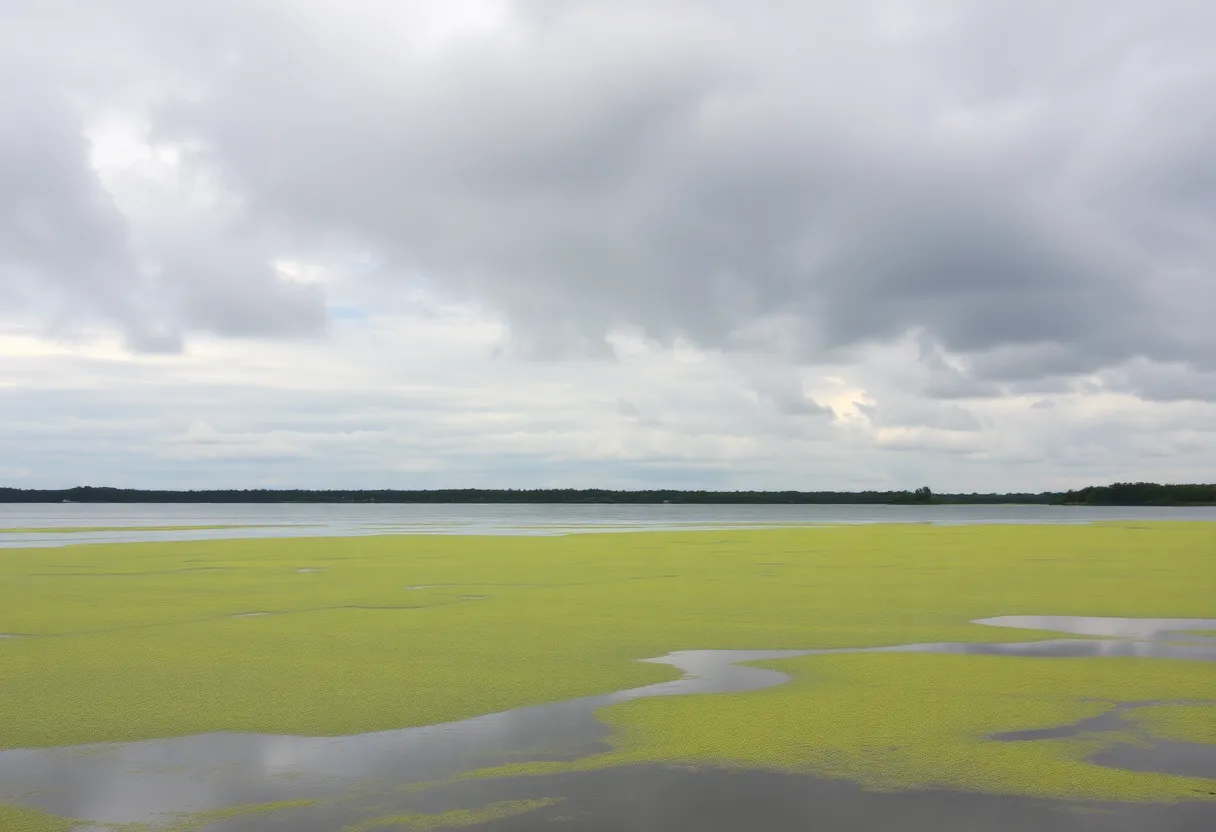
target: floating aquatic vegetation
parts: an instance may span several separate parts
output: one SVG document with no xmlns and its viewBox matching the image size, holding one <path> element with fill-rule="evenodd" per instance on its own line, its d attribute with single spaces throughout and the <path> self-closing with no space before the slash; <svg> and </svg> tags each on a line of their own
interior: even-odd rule
<svg viewBox="0 0 1216 832">
<path fill-rule="evenodd" d="M 0 747 L 35 747 L 188 735 L 220 731 L 329 736 L 429 724 L 670 680 L 677 671 L 636 660 L 676 650 L 841 648 L 926 642 L 1014 642 L 1060 634 L 979 626 L 969 620 L 1005 614 L 1216 618 L 1211 580 L 1216 524 L 1166 522 L 1130 532 L 1121 526 L 869 526 L 538 537 L 384 537 L 192 541 L 187 554 L 174 542 L 7 550 L 0 554 L 0 631 L 44 637 L 7 639 L 0 648 L 0 711 L 16 717 L 0 723 Z M 604 713 L 619 733 L 614 759 L 709 760 L 810 770 L 901 788 L 921 784 L 1046 793 L 1040 781 L 1049 770 L 1091 794 L 1174 798 L 1192 787 L 1178 780 L 1125 771 L 1118 780 L 1083 761 L 1088 747 L 1111 737 L 1014 744 L 983 740 L 986 733 L 1059 725 L 1151 689 L 1149 699 L 1179 700 L 1215 689 L 1212 665 L 1139 659 L 1044 659 L 870 654 L 808 657 L 774 665 L 795 675 L 795 683 L 771 691 L 633 703 Z M 42 576 L 67 562 L 87 570 L 131 573 L 100 584 L 89 575 Z M 199 558 L 229 567 L 226 571 L 168 574 Z M 295 571 L 300 563 L 326 563 L 326 571 L 303 582 Z M 493 595 L 492 603 L 464 603 L 455 593 Z M 459 590 L 407 593 L 406 586 L 457 586 Z M 233 618 L 251 611 L 275 611 L 253 623 Z M 758 571 L 781 559 L 779 581 Z M 873 717 L 885 700 L 895 721 Z M 944 733 L 923 733 L 917 722 L 936 723 Z M 909 677 L 939 686 L 907 689 Z M 719 729 L 698 727 L 716 713 Z"/>
</svg>

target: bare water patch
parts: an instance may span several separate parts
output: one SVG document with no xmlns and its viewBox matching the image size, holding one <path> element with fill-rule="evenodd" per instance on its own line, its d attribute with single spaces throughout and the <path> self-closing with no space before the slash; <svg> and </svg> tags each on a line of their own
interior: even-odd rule
<svg viewBox="0 0 1216 832">
<path fill-rule="evenodd" d="M 481 832 L 537 832 L 541 830 L 603 832 L 669 832 L 674 829 L 701 832 L 788 832 L 793 829 L 820 832 L 869 832 L 874 829 L 907 832 L 1027 832 L 1208 832 L 1216 818 L 1216 807 L 1203 803 L 1140 805 L 1095 802 L 1076 804 L 1012 796 L 939 790 L 877 793 L 852 782 L 788 773 L 701 767 L 635 765 L 603 770 L 447 784 L 414 797 L 415 805 L 434 812 L 504 800 L 535 799 L 561 795 L 561 803 L 475 827 Z M 340 825 L 322 822 L 292 826 L 299 832 L 331 832 Z M 213 832 L 252 832 L 257 826 L 220 827 Z"/>
<path fill-rule="evenodd" d="M 1060 632 L 1078 635 L 1151 641 L 1167 639 L 1176 640 L 1183 638 L 1205 639 L 1216 643 L 1216 619 L 1196 618 L 1133 618 L 1077 616 L 1012 615 L 978 619 L 974 623 L 992 626 Z M 1212 636 L 1206 635 L 1205 631 L 1214 631 Z"/>
<path fill-rule="evenodd" d="M 1077 639 L 1049 639 L 1035 642 L 997 643 L 942 642 L 863 648 L 847 648 L 807 651 L 807 655 L 833 653 L 940 653 L 947 654 L 1055 658 L 1090 658 L 1109 657 L 1132 658 L 1156 658 L 1207 661 L 1216 661 L 1216 644 L 1208 645 L 1175 644 L 1145 641 L 1117 641 Z"/>
<path fill-rule="evenodd" d="M 249 504 L 109 505 L 103 504 L 27 505 L 0 505 L 0 547 L 60 546 L 77 544 L 280 537 L 322 537 L 396 534 L 461 535 L 543 535 L 667 530 L 780 528 L 881 523 L 941 525 L 1002 524 L 1081 524 L 1097 522 L 1216 520 L 1216 507 L 1101 507 L 1025 506 L 703 505 L 389 504 Z"/>
<path fill-rule="evenodd" d="M 0 800 L 16 801 L 65 816 L 85 818 L 102 823 L 149 822 L 160 814 L 303 798 L 337 798 L 363 783 L 385 782 L 394 784 L 441 780 L 475 768 L 512 762 L 571 760 L 603 749 L 609 729 L 593 715 L 599 708 L 641 697 L 754 690 L 782 683 L 790 678 L 779 671 L 741 666 L 733 663 L 803 655 L 803 651 L 735 651 L 686 651 L 647 661 L 671 664 L 685 672 L 685 678 L 600 696 L 517 709 L 451 723 L 342 737 L 309 737 L 245 734 L 210 734 L 151 741 L 56 748 L 0 751 Z"/>
<path fill-rule="evenodd" d="M 975 622 L 1043 630 L 1048 620 L 1057 631 L 1099 637 L 1016 643 L 936 643 L 819 650 L 687 650 L 642 661 L 669 665 L 683 672 L 680 679 L 594 696 L 506 711 L 443 724 L 339 737 L 315 737 L 222 733 L 129 743 L 0 751 L 0 801 L 16 802 L 59 814 L 104 823 L 150 822 L 165 813 L 203 811 L 231 806 L 308 798 L 337 801 L 316 820 L 293 822 L 296 830 L 332 829 L 365 816 L 367 812 L 340 804 L 352 794 L 430 811 L 436 792 L 407 798 L 403 785 L 443 781 L 471 770 L 518 762 L 569 761 L 607 750 L 609 728 L 594 715 L 606 706 L 648 697 L 756 691 L 788 682 L 789 676 L 779 670 L 746 666 L 746 662 L 838 653 L 914 652 L 1039 657 L 1127 656 L 1216 661 L 1216 644 L 1172 644 L 1152 640 L 1152 636 L 1216 628 L 1216 621 L 1200 619 L 1103 620 L 1104 633 L 1095 633 L 1093 619 L 1016 616 Z M 1109 748 L 1091 757 L 1093 763 L 1132 770 L 1209 776 L 1212 745 L 1156 740 Z M 452 787 L 467 807 L 470 793 L 484 805 L 501 788 L 565 788 L 562 783 L 585 783 L 593 792 L 626 776 L 618 771 L 540 778 L 491 778 Z M 750 783 L 786 781 L 840 800 L 851 818 L 866 818 L 875 796 L 850 784 L 804 776 L 740 773 Z M 770 828 L 761 824 L 715 826 L 717 813 L 699 811 L 699 805 L 655 795 L 649 799 L 670 809 L 642 815 L 646 823 L 625 828 L 675 827 L 707 829 Z M 1128 727 L 1121 711 L 1146 703 L 1123 703 L 1107 713 L 1065 727 L 992 736 L 1001 742 L 1034 741 Z M 954 818 L 961 827 L 977 820 L 950 808 L 970 801 L 1024 807 L 1038 804 L 1025 798 L 940 793 L 920 828 L 931 829 L 928 818 Z M 700 772 L 687 781 L 710 805 L 723 796 L 717 781 L 743 783 L 731 775 Z M 266 819 L 224 821 L 215 831 L 265 829 Z M 1149 827 L 1078 826 L 1071 822 L 1043 829 L 1184 828 L 1151 823 Z M 532 829 L 509 819 L 489 824 L 488 829 Z M 889 805 L 913 806 L 917 799 L 906 795 Z M 802 823 L 817 816 L 811 808 L 802 807 Z M 259 617 L 273 613 L 248 611 L 231 617 Z M 982 829 L 1001 829 L 982 814 Z M 1212 822 L 1216 808 L 1198 809 Z M 659 780 L 686 775 L 654 774 Z"/>
<path fill-rule="evenodd" d="M 1089 761 L 1099 765 L 1140 772 L 1168 774 L 1216 779 L 1216 745 L 1155 738 L 1140 742 L 1123 744 L 1091 755 Z"/>
<path fill-rule="evenodd" d="M 1127 717 L 1129 711 L 1146 707 L 1175 705 L 1202 706 L 1216 704 L 1216 700 L 1188 701 L 1146 701 L 1114 703 L 1110 710 L 1096 716 L 1083 719 L 1071 724 L 1042 729 L 1006 732 L 991 735 L 989 739 L 1005 742 L 1028 742 L 1094 735 L 1110 732 L 1121 735 L 1130 734 L 1132 738 L 1089 755 L 1089 763 L 1132 771 L 1216 779 L 1216 745 L 1170 739 L 1153 736 Z"/>
</svg>

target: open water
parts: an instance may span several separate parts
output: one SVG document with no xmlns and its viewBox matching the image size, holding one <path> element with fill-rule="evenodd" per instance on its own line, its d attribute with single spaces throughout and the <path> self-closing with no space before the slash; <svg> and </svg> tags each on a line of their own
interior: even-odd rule
<svg viewBox="0 0 1216 832">
<path fill-rule="evenodd" d="M 60 545 L 68 543 L 285 536 L 331 536 L 390 534 L 544 534 L 679 529 L 710 529 L 799 525 L 881 523 L 971 524 L 980 523 L 1084 523 L 1110 521 L 1193 520 L 1216 521 L 1216 507 L 1080 507 L 1012 505 L 978 506 L 739 505 L 473 504 L 0 504 L 0 547 Z M 176 530 L 130 530 L 130 527 L 239 526 L 244 528 Z M 34 534 L 14 530 L 38 529 Z"/>
</svg>

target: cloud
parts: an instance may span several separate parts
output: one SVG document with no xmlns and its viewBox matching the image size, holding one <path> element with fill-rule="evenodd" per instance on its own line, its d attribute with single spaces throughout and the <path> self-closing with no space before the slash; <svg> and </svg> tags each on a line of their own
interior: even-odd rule
<svg viewBox="0 0 1216 832">
<path fill-rule="evenodd" d="M 587 2 L 539 11 L 531 4 L 474 3 L 485 23 L 450 27 L 418 55 L 389 35 L 434 15 L 364 0 L 338 26 L 319 4 L 305 14 L 272 4 L 259 18 L 228 6 L 213 26 L 226 51 L 196 49 L 198 97 L 171 99 L 152 113 L 154 140 L 199 148 L 190 159 L 257 210 L 259 219 L 295 245 L 334 234 L 377 252 L 396 274 L 422 274 L 447 291 L 472 295 L 505 312 L 517 340 L 545 353 L 587 351 L 617 325 L 637 326 L 653 337 L 719 347 L 759 319 L 787 316 L 801 357 L 922 329 L 953 353 L 978 353 L 981 376 L 1087 371 L 1140 354 L 1193 360 L 1212 343 L 1195 325 L 1165 329 L 1163 319 L 1191 315 L 1165 298 L 1211 250 L 1197 234 L 1166 247 L 1136 204 L 1144 193 L 1166 200 L 1177 221 L 1199 223 L 1209 207 L 1200 188 L 1178 194 L 1176 184 L 1208 167 L 1197 151 L 1155 168 L 1142 162 L 1214 137 L 1213 125 L 1190 123 L 1181 136 L 1162 126 L 1162 110 L 1196 108 L 1214 89 L 1210 63 L 1199 54 L 1153 53 L 1140 73 L 1127 52 L 1148 34 L 1181 37 L 1189 3 L 1167 4 L 1147 22 L 1138 3 L 1105 4 L 1101 27 L 1086 27 L 1092 8 L 970 12 L 970 6 L 908 7 L 928 22 L 893 32 L 878 3 L 847 13 L 827 4 L 738 7 L 661 2 L 641 16 L 627 5 Z M 1012 27 L 1021 54 L 1037 54 L 1045 69 L 1012 75 L 1005 46 Z M 1131 133 L 1112 145 L 1104 122 Z M 976 47 L 1001 44 L 990 59 Z"/>
<path fill-rule="evenodd" d="M 898 465 L 873 459 L 849 474 L 874 483 L 929 471 L 971 477 L 961 465 L 1050 458 L 1088 473 L 1117 470 L 1117 456 L 1079 451 L 1090 439 L 1072 420 L 1091 408 L 1150 402 L 1163 425 L 1177 407 L 1213 402 L 1216 205 L 1214 9 L 1199 0 L 1044 3 L 868 0 L 858 3 L 541 0 L 177 2 L 0 0 L 0 74 L 21 83 L 0 84 L 0 330 L 95 361 L 97 343 L 111 344 L 105 409 L 145 400 L 131 378 L 173 387 L 186 376 L 256 421 L 292 421 L 304 386 L 327 416 L 308 428 L 259 428 L 230 413 L 194 414 L 225 438 L 228 457 L 259 444 L 302 466 L 336 464 L 324 434 L 347 435 L 401 404 L 400 389 L 425 376 L 443 422 L 408 428 L 430 438 L 410 452 L 416 470 L 472 470 L 486 458 L 667 464 L 681 475 L 719 464 L 762 479 L 786 456 L 907 447 Z M 44 381 L 31 369 L 70 359 L 28 356 L 6 371 L 35 432 Z M 203 443 L 182 438 L 191 420 L 178 413 L 158 428 L 158 446 L 203 464 Z M 370 461 L 410 442 L 387 428 L 366 439 Z M 546 403 L 584 399 L 559 417 Z M 326 396 L 353 396 L 349 409 L 325 403 Z"/>
<path fill-rule="evenodd" d="M 170 226 L 205 224 L 190 240 L 147 215 L 124 227 L 84 164 L 79 120 L 68 115 L 64 83 L 5 103 L 6 122 L 38 125 L 41 178 L 54 171 L 49 218 L 91 260 L 125 276 L 101 297 L 133 303 L 136 265 L 124 244 L 152 247 L 182 326 L 224 333 L 316 327 L 308 312 L 274 313 L 301 301 L 264 269 L 276 247 L 306 248 L 326 239 L 377 253 L 395 274 L 422 273 L 437 284 L 481 298 L 506 312 L 519 338 L 555 352 L 599 339 L 614 325 L 636 325 L 657 338 L 685 337 L 715 347 L 763 316 L 792 315 L 799 344 L 808 355 L 921 327 L 953 352 L 1058 346 L 1053 366 L 1080 371 L 1140 353 L 1185 359 L 1211 343 L 1200 329 L 1162 331 L 1159 315 L 1184 313 L 1147 286 L 1148 276 L 1178 286 L 1211 249 L 1206 235 L 1157 228 L 1166 212 L 1179 230 L 1199 223 L 1214 203 L 1207 154 L 1216 119 L 1165 120 L 1171 113 L 1200 113 L 1216 82 L 1197 33 L 1214 24 L 1193 2 L 1162 3 L 1153 15 L 1131 2 L 1089 5 L 1061 9 L 1000 3 L 979 15 L 969 3 L 855 4 L 651 4 L 645 12 L 622 3 L 460 2 L 442 13 L 429 4 L 360 0 L 338 11 L 328 3 L 182 3 L 170 14 L 151 2 L 127 1 L 118 5 L 81 70 L 108 69 L 95 108 L 129 100 L 146 75 L 113 70 L 128 63 L 167 79 L 133 115 L 147 120 L 144 142 L 173 151 L 178 180 L 208 181 L 238 206 L 222 230 L 224 210 L 194 211 Z M 17 21 L 51 48 L 48 61 L 64 61 L 83 33 L 54 15 Z M 42 262 L 39 273 L 68 274 L 65 263 Z M 1156 50 L 1154 38 L 1169 38 L 1178 50 Z M 1034 53 L 1036 69 L 1011 57 Z"/>
<path fill-rule="evenodd" d="M 1196 370 L 1181 362 L 1165 363 L 1154 363 L 1140 360 L 1106 370 L 1099 377 L 1101 385 L 1105 388 L 1116 392 L 1132 394 L 1142 399 L 1158 402 L 1172 402 L 1187 401 L 1216 402 L 1216 372 Z"/>
<path fill-rule="evenodd" d="M 858 402 L 855 406 L 878 428 L 915 428 L 922 427 L 947 431 L 980 431 L 984 425 L 978 416 L 972 411 L 961 406 L 928 402 L 905 401 L 891 405 L 881 406 Z"/>
</svg>

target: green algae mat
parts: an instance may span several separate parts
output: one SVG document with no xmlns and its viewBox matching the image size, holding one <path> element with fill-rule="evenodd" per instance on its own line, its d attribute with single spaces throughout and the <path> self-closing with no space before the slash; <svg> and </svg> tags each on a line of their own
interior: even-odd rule
<svg viewBox="0 0 1216 832">
<path fill-rule="evenodd" d="M 199 541 L 0 550 L 0 635 L 0 678 L 0 750 L 134 740 L 224 731 L 331 736 L 437 723 L 528 705 L 603 693 L 675 678 L 674 668 L 636 661 L 678 650 L 847 648 L 925 642 L 1023 641 L 1060 635 L 970 624 L 973 618 L 1025 614 L 1216 619 L 1216 523 L 1139 523 L 1083 526 L 953 526 L 894 525 L 524 537 L 403 536 Z M 874 789 L 941 787 L 1056 797 L 1126 800 L 1216 799 L 1216 780 L 1112 770 L 1086 762 L 1087 755 L 1128 737 L 1116 733 L 1016 743 L 988 739 L 996 733 L 1065 725 L 1128 701 L 1169 702 L 1128 712 L 1128 726 L 1143 734 L 1213 744 L 1216 663 L 1157 659 L 1058 659 L 906 654 L 840 654 L 764 662 L 792 676 L 791 683 L 762 691 L 639 700 L 603 710 L 600 716 L 614 728 L 611 751 L 563 768 L 657 761 L 795 771 L 859 781 Z M 0 818 L 31 829 L 66 829 L 54 818 L 0 806 Z M 555 770 L 555 766 L 521 766 L 478 775 Z"/>
</svg>

